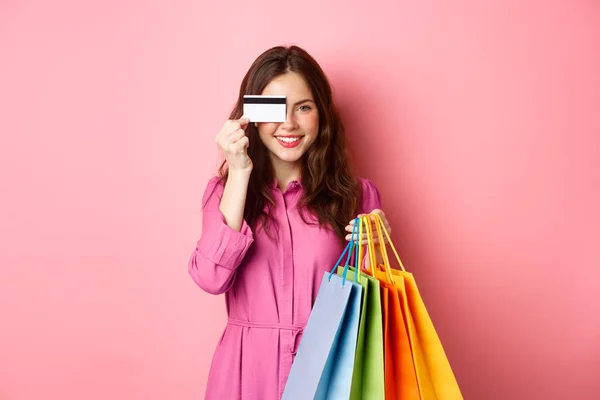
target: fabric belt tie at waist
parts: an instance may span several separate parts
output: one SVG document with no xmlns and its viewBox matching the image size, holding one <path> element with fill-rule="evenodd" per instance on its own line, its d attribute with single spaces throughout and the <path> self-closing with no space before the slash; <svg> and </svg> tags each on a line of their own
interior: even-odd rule
<svg viewBox="0 0 600 400">
<path fill-rule="evenodd" d="M 270 329 L 280 329 L 296 331 L 302 331 L 303 327 L 299 325 L 287 324 L 276 323 L 260 322 L 255 322 L 236 319 L 228 318 L 228 324 L 233 325 L 245 327 L 257 328 Z"/>
<path fill-rule="evenodd" d="M 294 345 L 290 348 L 290 352 L 294 355 L 296 354 L 298 345 L 298 340 L 297 342 L 298 335 L 302 333 L 304 328 L 300 325 L 288 324 L 275 323 L 261 322 L 255 322 L 229 318 L 227 322 L 229 325 L 233 325 L 243 327 L 255 328 L 262 329 L 274 329 L 287 330 L 292 331 Z"/>
</svg>

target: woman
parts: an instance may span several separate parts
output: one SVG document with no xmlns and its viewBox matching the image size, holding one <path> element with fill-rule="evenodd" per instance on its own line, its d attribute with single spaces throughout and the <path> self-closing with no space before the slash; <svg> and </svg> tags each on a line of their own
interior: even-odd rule
<svg viewBox="0 0 600 400">
<path fill-rule="evenodd" d="M 215 139 L 225 158 L 219 174 L 210 181 L 204 195 L 202 235 L 189 261 L 189 274 L 203 290 L 213 294 L 225 293 L 228 321 L 213 358 L 206 394 L 206 399 L 280 399 L 301 337 L 317 294 L 324 271 L 332 269 L 350 235 L 355 216 L 374 211 L 380 214 L 389 228 L 382 211 L 379 192 L 371 181 L 357 178 L 348 162 L 344 129 L 333 101 L 331 88 L 325 75 L 315 60 L 303 49 L 294 46 L 271 48 L 257 58 L 242 81 L 237 104 Z M 242 117 L 243 98 L 245 94 L 286 95 L 287 119 L 282 123 L 252 123 Z"/>
</svg>

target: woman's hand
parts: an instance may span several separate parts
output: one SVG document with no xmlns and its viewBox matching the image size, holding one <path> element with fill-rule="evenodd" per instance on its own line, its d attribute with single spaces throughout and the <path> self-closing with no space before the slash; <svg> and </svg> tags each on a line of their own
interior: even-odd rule
<svg viewBox="0 0 600 400">
<path fill-rule="evenodd" d="M 370 213 L 374 213 L 380 216 L 383 223 L 383 226 L 389 235 L 391 236 L 391 228 L 383 211 L 379 209 L 375 209 Z M 376 221 L 374 216 L 370 216 L 373 236 L 372 234 L 373 244 L 380 244 L 380 239 L 375 225 Z M 348 241 L 352 240 L 352 233 L 354 226 L 355 220 L 351 220 L 346 227 L 346 231 L 350 233 L 344 238 Z M 363 225 L 361 230 L 362 232 L 362 244 L 366 245 L 368 244 L 366 232 L 366 226 Z M 384 232 L 382 232 L 383 236 L 382 243 L 387 243 L 387 238 Z M 360 214 L 356 217 L 362 217 L 368 214 Z"/>
<path fill-rule="evenodd" d="M 249 119 L 243 117 L 238 120 L 227 120 L 214 140 L 223 153 L 229 169 L 231 172 L 244 171 L 248 172 L 252 170 L 253 164 L 247 152 L 249 144 L 249 140 L 245 133 L 245 130 L 249 123 Z"/>
</svg>

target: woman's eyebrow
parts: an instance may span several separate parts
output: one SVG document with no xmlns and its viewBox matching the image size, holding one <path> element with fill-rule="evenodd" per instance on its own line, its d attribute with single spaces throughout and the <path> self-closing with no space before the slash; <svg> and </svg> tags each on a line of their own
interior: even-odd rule
<svg viewBox="0 0 600 400">
<path fill-rule="evenodd" d="M 304 99 L 296 102 L 292 107 L 295 107 L 303 103 L 308 102 L 313 102 L 314 104 L 314 100 L 310 99 L 306 98 L 308 99 Z"/>
</svg>

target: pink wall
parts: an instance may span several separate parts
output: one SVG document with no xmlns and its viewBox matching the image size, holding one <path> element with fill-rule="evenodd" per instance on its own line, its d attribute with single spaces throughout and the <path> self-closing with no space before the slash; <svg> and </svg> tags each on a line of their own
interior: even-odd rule
<svg viewBox="0 0 600 400">
<path fill-rule="evenodd" d="M 415 1 L 365 2 L 322 2 L 241 1 L 230 5 L 212 1 L 97 1 L 5 1 L 0 4 L 0 181 L 2 188 L 0 215 L 0 399 L 201 399 L 211 356 L 225 321 L 223 298 L 204 294 L 187 276 L 187 259 L 200 233 L 200 200 L 204 186 L 218 164 L 213 138 L 231 108 L 241 77 L 255 56 L 271 45 L 296 42 L 310 50 L 328 72 L 348 123 L 353 149 L 361 151 L 358 167 L 380 187 L 403 261 L 415 274 L 467 399 L 597 399 L 600 356 L 600 211 L 600 3 L 592 1 L 507 1 L 499 2 Z"/>
</svg>

